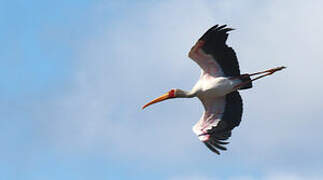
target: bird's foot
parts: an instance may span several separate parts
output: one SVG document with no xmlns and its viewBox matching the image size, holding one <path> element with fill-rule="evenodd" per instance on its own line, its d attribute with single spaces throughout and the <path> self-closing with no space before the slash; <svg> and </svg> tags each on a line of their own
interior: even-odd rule
<svg viewBox="0 0 323 180">
<path fill-rule="evenodd" d="M 268 72 L 268 75 L 275 73 L 277 71 L 279 71 L 286 68 L 287 67 L 282 66 L 280 67 L 279 67 L 267 70 L 266 72 Z"/>
</svg>

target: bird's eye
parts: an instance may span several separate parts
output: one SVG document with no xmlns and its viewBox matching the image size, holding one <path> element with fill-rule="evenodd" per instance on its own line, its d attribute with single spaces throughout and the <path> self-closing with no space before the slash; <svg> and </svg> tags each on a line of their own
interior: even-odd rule
<svg viewBox="0 0 323 180">
<path fill-rule="evenodd" d="M 173 89 L 169 91 L 169 97 L 175 97 L 175 90 Z"/>
</svg>

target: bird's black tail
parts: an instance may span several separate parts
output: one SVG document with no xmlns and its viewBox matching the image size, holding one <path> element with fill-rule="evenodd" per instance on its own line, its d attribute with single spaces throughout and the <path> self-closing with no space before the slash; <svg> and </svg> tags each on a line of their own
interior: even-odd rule
<svg viewBox="0 0 323 180">
<path fill-rule="evenodd" d="M 252 86 L 252 82 L 249 74 L 243 74 L 238 78 L 242 81 L 243 85 L 238 89 L 241 90 L 252 88 L 253 84 Z"/>
</svg>

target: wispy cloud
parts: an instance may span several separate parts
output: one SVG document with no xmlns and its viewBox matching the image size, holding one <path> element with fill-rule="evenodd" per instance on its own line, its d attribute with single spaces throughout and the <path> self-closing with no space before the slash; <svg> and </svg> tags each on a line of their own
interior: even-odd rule
<svg viewBox="0 0 323 180">
<path fill-rule="evenodd" d="M 242 72 L 252 72 L 280 65 L 288 66 L 287 70 L 264 80 L 255 83 L 255 89 L 242 93 L 244 100 L 244 116 L 240 127 L 234 130 L 229 151 L 221 156 L 224 160 L 235 162 L 237 158 L 248 165 L 261 165 L 273 169 L 285 166 L 291 169 L 297 169 L 303 166 L 309 166 L 313 161 L 316 168 L 321 166 L 317 156 L 323 152 L 323 147 L 318 143 L 322 134 L 319 128 L 323 124 L 317 120 L 323 117 L 320 109 L 322 96 L 320 92 L 323 86 L 319 84 L 321 57 L 320 33 L 323 27 L 318 20 L 322 18 L 319 7 L 323 4 L 317 1 L 283 1 L 264 2 L 255 12 L 255 1 L 229 1 L 223 2 L 195 1 L 191 3 L 181 0 L 172 0 L 128 9 L 129 13 L 116 22 L 94 25 L 104 29 L 99 34 L 85 38 L 75 48 L 79 55 L 78 69 L 68 91 L 49 102 L 43 102 L 34 108 L 41 110 L 35 113 L 35 117 L 46 120 L 43 125 L 46 130 L 45 136 L 49 136 L 50 142 L 63 151 L 72 151 L 78 148 L 82 151 L 95 150 L 113 156 L 123 156 L 130 158 L 144 157 L 158 161 L 207 161 L 212 155 L 198 141 L 191 131 L 191 127 L 199 118 L 203 109 L 197 100 L 179 100 L 157 105 L 143 112 L 139 109 L 145 102 L 174 87 L 190 89 L 199 76 L 199 68 L 186 56 L 189 49 L 206 29 L 217 23 L 227 23 L 238 29 L 230 34 L 229 43 L 237 52 L 240 62 Z M 291 164 L 300 160 L 304 163 Z"/>
<path fill-rule="evenodd" d="M 202 22 L 197 20 L 213 16 L 208 10 L 206 3 L 196 2 L 180 10 L 176 10 L 181 2 L 177 1 L 168 1 L 170 2 L 148 6 L 146 11 L 137 14 L 137 10 L 112 27 L 107 23 L 105 32 L 85 41 L 75 48 L 79 51 L 80 64 L 74 80 L 71 84 L 72 88 L 60 97 L 42 107 L 43 117 L 50 117 L 48 132 L 54 142 L 59 144 L 59 147 L 72 148 L 76 146 L 87 149 L 96 146 L 103 146 L 110 151 L 120 151 L 130 155 L 143 154 L 154 157 L 167 156 L 182 156 L 183 151 L 175 151 L 179 148 L 190 149 L 194 137 L 191 131 L 191 127 L 195 120 L 199 118 L 202 108 L 195 110 L 199 105 L 197 101 L 193 107 L 187 106 L 193 114 L 188 114 L 186 108 L 176 108 L 176 104 L 160 112 L 153 108 L 144 112 L 140 110 L 141 106 L 151 98 L 165 92 L 171 88 L 179 86 L 190 88 L 199 75 L 199 69 L 192 61 L 187 58 L 187 52 L 198 37 L 213 21 L 207 19 Z M 182 117 L 175 117 L 171 115 L 175 111 L 182 112 Z M 187 16 L 193 9 L 197 10 L 195 15 Z M 193 80 L 188 85 L 185 76 Z M 196 116 L 193 121 L 189 116 Z M 169 12 L 167 16 L 163 16 L 165 12 Z M 166 112 L 171 112 L 168 116 Z"/>
<path fill-rule="evenodd" d="M 172 177 L 168 180 L 212 180 L 222 179 L 233 180 L 319 180 L 323 178 L 322 175 L 314 175 L 312 174 L 302 175 L 298 173 L 283 172 L 274 172 L 261 176 L 250 175 L 246 176 L 230 176 L 225 178 L 221 177 L 209 177 L 202 175 L 192 175 L 180 176 Z"/>
</svg>

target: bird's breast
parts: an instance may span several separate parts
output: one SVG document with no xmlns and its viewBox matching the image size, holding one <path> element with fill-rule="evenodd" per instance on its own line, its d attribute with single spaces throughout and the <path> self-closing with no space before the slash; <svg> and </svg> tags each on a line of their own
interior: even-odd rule
<svg viewBox="0 0 323 180">
<path fill-rule="evenodd" d="M 216 77 L 218 78 L 206 79 L 201 79 L 200 86 L 200 90 L 198 94 L 198 96 L 209 97 L 216 97 L 223 96 L 231 92 L 233 88 L 235 83 L 233 82 L 229 79 L 225 77 Z"/>
</svg>

